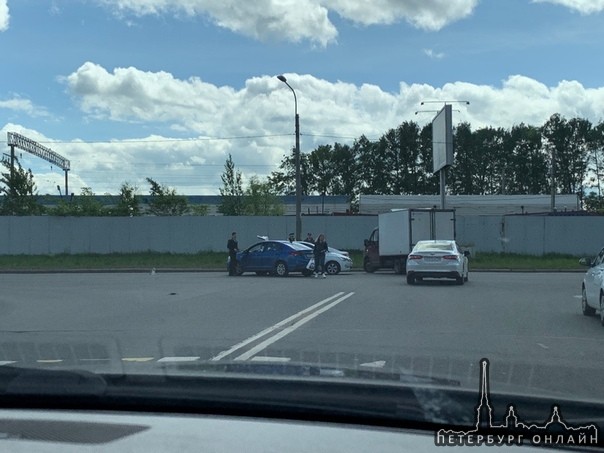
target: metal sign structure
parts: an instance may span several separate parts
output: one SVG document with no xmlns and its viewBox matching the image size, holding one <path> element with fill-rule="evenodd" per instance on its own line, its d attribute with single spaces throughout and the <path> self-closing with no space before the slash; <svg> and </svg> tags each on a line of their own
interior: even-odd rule
<svg viewBox="0 0 604 453">
<path fill-rule="evenodd" d="M 20 134 L 12 132 L 7 132 L 7 143 L 11 150 L 11 178 L 13 177 L 14 165 L 14 149 L 18 148 L 31 154 L 41 158 L 62 169 L 65 173 L 65 194 L 68 195 L 68 172 L 70 169 L 70 161 L 52 150 Z"/>
</svg>

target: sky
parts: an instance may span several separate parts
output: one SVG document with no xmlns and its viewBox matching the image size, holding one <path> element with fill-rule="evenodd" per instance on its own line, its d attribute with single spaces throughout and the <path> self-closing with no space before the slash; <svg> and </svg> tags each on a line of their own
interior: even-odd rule
<svg viewBox="0 0 604 453">
<path fill-rule="evenodd" d="M 363 135 L 374 140 L 405 121 L 428 124 L 446 100 L 454 104 L 453 123 L 469 122 L 473 129 L 488 126 L 508 128 L 521 123 L 540 126 L 555 112 L 567 118 L 580 117 L 598 123 L 604 119 L 604 0 L 294 0 L 0 0 L 0 147 L 8 154 L 7 131 L 22 134 L 70 160 L 69 191 L 78 194 L 87 186 L 96 194 L 117 194 L 123 182 L 136 186 L 139 194 L 149 194 L 148 177 L 185 195 L 217 195 L 222 186 L 221 177 L 229 154 L 246 182 L 254 175 L 262 179 L 278 168 L 282 159 L 295 145 L 295 98 L 300 119 L 301 151 L 308 153 L 322 144 L 350 144 Z M 22 166 L 32 170 L 39 194 L 58 195 L 57 185 L 64 189 L 64 171 L 37 157 L 17 149 Z M 297 96 L 277 76 L 283 74 Z"/>
</svg>

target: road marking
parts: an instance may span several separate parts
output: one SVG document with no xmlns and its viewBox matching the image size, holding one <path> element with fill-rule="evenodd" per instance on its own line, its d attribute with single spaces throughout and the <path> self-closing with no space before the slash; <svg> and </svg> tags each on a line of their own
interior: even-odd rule
<svg viewBox="0 0 604 453">
<path fill-rule="evenodd" d="M 255 356 L 251 358 L 251 361 L 274 362 L 288 362 L 292 359 L 288 357 L 281 357 L 261 356 Z"/>
<path fill-rule="evenodd" d="M 60 363 L 64 361 L 61 359 L 40 359 L 35 361 L 38 363 Z"/>
<path fill-rule="evenodd" d="M 537 345 L 544 349 L 549 349 L 549 347 L 541 343 L 537 343 Z"/>
<path fill-rule="evenodd" d="M 581 299 L 582 297 L 582 295 L 577 295 L 573 296 L 574 298 Z"/>
<path fill-rule="evenodd" d="M 16 361 L 0 361 L 0 366 L 8 365 L 16 363 Z"/>
<path fill-rule="evenodd" d="M 311 313 L 305 317 L 255 346 L 245 353 L 235 358 L 234 360 L 241 361 L 247 360 L 265 349 L 270 345 L 289 334 L 324 312 L 334 307 L 354 294 L 354 291 L 343 296 Z"/>
<path fill-rule="evenodd" d="M 319 302 L 318 303 L 299 312 L 268 328 L 258 333 L 235 345 L 229 349 L 221 352 L 216 356 L 211 358 L 210 361 L 218 361 L 225 357 L 266 335 L 292 321 L 298 317 L 315 309 L 344 294 L 342 291 Z"/>
<path fill-rule="evenodd" d="M 378 361 L 371 362 L 360 364 L 361 367 L 365 367 L 382 368 L 385 366 L 386 362 L 387 361 L 382 360 L 378 360 Z"/>
<path fill-rule="evenodd" d="M 196 361 L 200 359 L 200 357 L 195 357 L 191 356 L 189 357 L 183 356 L 179 357 L 177 356 L 175 357 L 164 357 L 158 360 L 158 362 L 166 363 L 167 362 L 189 362 Z"/>
<path fill-rule="evenodd" d="M 155 358 L 153 357 L 128 357 L 120 359 L 124 362 L 146 362 L 151 361 Z"/>
</svg>

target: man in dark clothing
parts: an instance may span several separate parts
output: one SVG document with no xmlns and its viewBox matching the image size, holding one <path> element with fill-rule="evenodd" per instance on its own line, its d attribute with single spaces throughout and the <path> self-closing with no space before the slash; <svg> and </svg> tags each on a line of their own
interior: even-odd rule
<svg viewBox="0 0 604 453">
<path fill-rule="evenodd" d="M 238 251 L 238 244 L 236 236 L 236 232 L 233 232 L 231 238 L 227 241 L 227 246 L 229 254 L 229 276 L 236 276 L 236 255 Z"/>
<path fill-rule="evenodd" d="M 326 279 L 325 266 L 325 260 L 326 254 L 328 250 L 328 245 L 325 239 L 324 234 L 320 234 L 317 239 L 314 246 L 314 261 L 315 259 L 314 277 L 317 278 L 320 273 L 322 273 L 322 277 Z"/>
<path fill-rule="evenodd" d="M 314 238 L 313 237 L 312 233 L 308 232 L 310 233 L 307 233 L 306 242 L 309 242 L 314 244 L 315 242 Z"/>
</svg>

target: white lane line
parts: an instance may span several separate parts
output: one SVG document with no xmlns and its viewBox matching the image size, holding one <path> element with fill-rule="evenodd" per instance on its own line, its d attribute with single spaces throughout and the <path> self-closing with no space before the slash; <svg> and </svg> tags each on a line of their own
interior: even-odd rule
<svg viewBox="0 0 604 453">
<path fill-rule="evenodd" d="M 377 361 L 365 363 L 360 364 L 361 367 L 380 368 L 382 368 L 385 366 L 386 362 L 387 361 L 381 360 L 379 360 Z"/>
<path fill-rule="evenodd" d="M 179 357 L 178 356 L 174 357 L 164 357 L 158 360 L 158 362 L 163 362 L 161 363 L 170 362 L 189 362 L 196 361 L 200 359 L 200 357 L 192 357 L 194 356 L 188 357 L 183 356 Z"/>
<path fill-rule="evenodd" d="M 0 361 L 0 366 L 8 365 L 13 364 L 18 362 L 15 361 Z"/>
<path fill-rule="evenodd" d="M 266 362 L 288 362 L 292 359 L 288 357 L 281 357 L 261 356 L 256 356 L 251 358 L 251 361 Z"/>
<path fill-rule="evenodd" d="M 120 359 L 124 362 L 148 362 L 153 360 L 155 358 L 153 357 L 127 357 Z"/>
<path fill-rule="evenodd" d="M 247 360 L 263 350 L 271 344 L 291 333 L 300 327 L 324 312 L 334 307 L 354 294 L 354 291 L 343 296 L 315 311 L 274 335 L 265 340 L 249 350 L 245 353 L 235 358 L 234 360 Z"/>
<path fill-rule="evenodd" d="M 239 343 L 211 358 L 210 361 L 218 361 L 258 339 L 280 328 L 300 316 L 321 306 L 322 305 L 327 303 L 333 299 L 339 297 L 344 292 L 340 292 L 321 301 L 316 304 L 301 311 L 264 330 L 254 335 Z"/>
<path fill-rule="evenodd" d="M 550 348 L 546 345 L 541 343 L 537 343 L 537 345 L 544 349 L 548 349 Z"/>
</svg>

